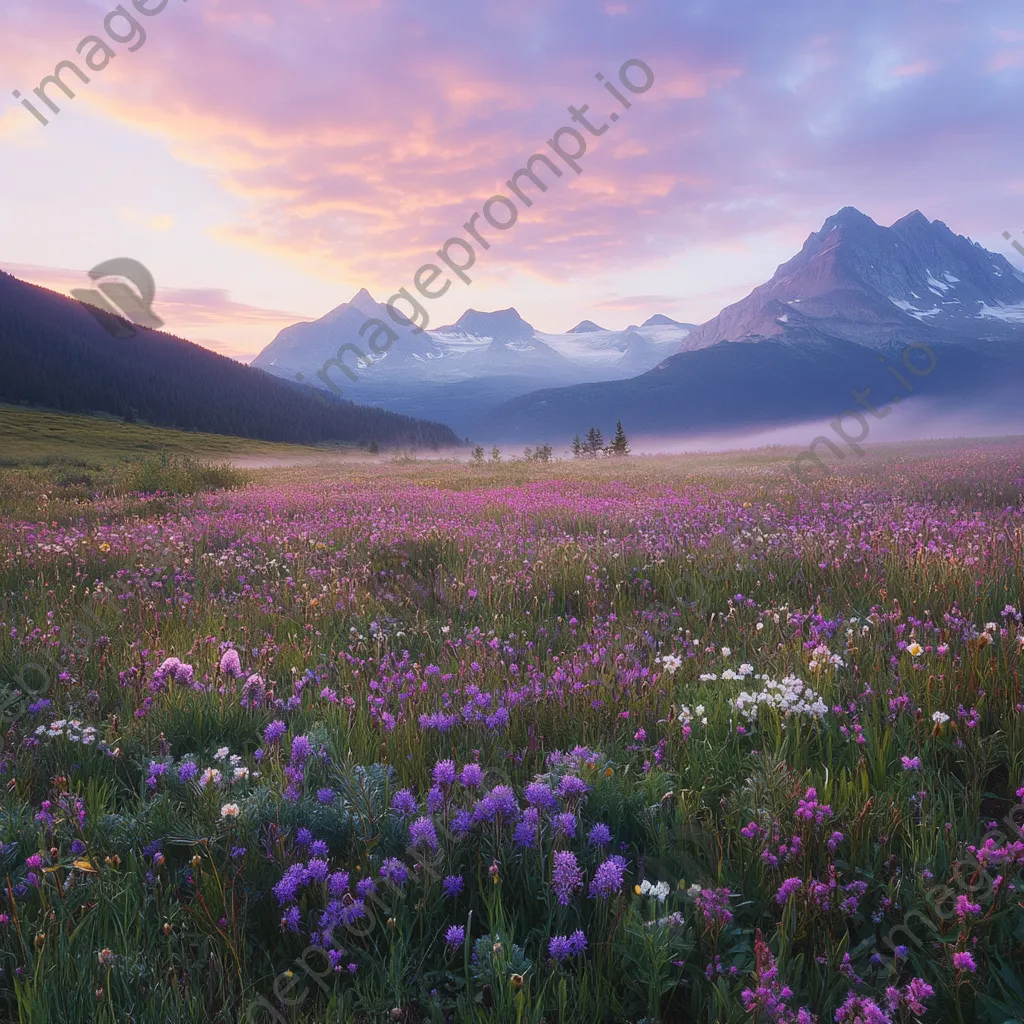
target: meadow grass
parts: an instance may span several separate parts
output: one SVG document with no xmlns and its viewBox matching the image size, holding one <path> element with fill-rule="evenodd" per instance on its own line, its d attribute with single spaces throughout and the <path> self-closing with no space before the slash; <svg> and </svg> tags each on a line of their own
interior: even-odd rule
<svg viewBox="0 0 1024 1024">
<path fill-rule="evenodd" d="M 808 489 L 791 478 L 792 451 L 535 464 L 396 461 L 242 472 L 182 457 L 104 464 L 99 481 L 56 483 L 68 466 L 34 466 L 0 492 L 0 704 L 5 720 L 0 818 L 0 1013 L 20 1022 L 83 1021 L 812 1021 L 1013 1021 L 1024 998 L 1024 847 L 1013 808 L 1024 801 L 1024 549 L 1024 442 L 890 445 Z M 41 499 L 63 486 L 81 488 L 54 511 Z"/>
</svg>

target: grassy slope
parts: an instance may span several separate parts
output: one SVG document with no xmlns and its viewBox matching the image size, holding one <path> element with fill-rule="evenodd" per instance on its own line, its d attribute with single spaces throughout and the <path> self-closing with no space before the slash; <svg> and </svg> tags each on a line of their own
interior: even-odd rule
<svg viewBox="0 0 1024 1024">
<path fill-rule="evenodd" d="M 187 432 L 141 424 L 131 424 L 111 418 L 70 414 L 0 405 L 0 465 L 10 466 L 34 464 L 54 460 L 82 460 L 90 462 L 137 457 L 160 452 L 189 455 L 197 458 L 214 457 L 223 459 L 239 455 L 306 456 L 322 454 L 324 449 L 221 435 Z"/>
</svg>

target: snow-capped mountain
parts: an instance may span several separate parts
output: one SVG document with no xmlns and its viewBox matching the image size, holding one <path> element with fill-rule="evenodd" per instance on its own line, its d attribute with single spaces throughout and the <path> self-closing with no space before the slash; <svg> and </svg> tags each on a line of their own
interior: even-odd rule
<svg viewBox="0 0 1024 1024">
<path fill-rule="evenodd" d="M 626 378 L 650 369 L 678 349 L 693 327 L 656 315 L 642 327 L 631 326 L 623 331 L 608 331 L 586 320 L 569 334 L 540 333 L 513 308 L 489 312 L 468 309 L 455 323 L 421 333 L 394 325 L 385 307 L 364 290 L 314 323 L 298 323 L 283 330 L 256 358 L 252 365 L 273 374 L 335 390 L 348 397 L 394 410 L 440 417 L 461 432 L 497 404 L 541 388 Z M 394 330 L 398 339 L 388 347 L 382 334 L 376 355 L 369 343 L 375 333 L 370 321 L 377 318 Z"/>
<path fill-rule="evenodd" d="M 511 400 L 474 425 L 473 434 L 486 438 L 541 440 L 568 436 L 592 423 L 609 430 L 619 418 L 635 433 L 682 434 L 786 423 L 860 408 L 856 395 L 870 388 L 876 402 L 940 400 L 945 404 L 987 404 L 999 388 L 999 402 L 1020 407 L 1011 390 L 1024 384 L 1024 276 L 1006 260 L 916 211 L 885 228 L 850 206 L 846 207 L 811 234 L 798 254 L 779 268 L 772 279 L 685 336 L 676 353 L 648 372 L 623 380 L 541 391 Z M 918 345 L 918 367 L 929 360 L 919 346 L 931 348 L 936 370 L 894 400 L 892 391 L 900 386 L 884 364 L 901 361 L 909 345 Z"/>
<path fill-rule="evenodd" d="M 274 374 L 326 386 L 317 376 L 326 363 L 340 357 L 361 385 L 387 381 L 393 395 L 395 385 L 414 387 L 496 377 L 519 377 L 536 386 L 621 378 L 645 371 L 676 350 L 692 328 L 660 316 L 642 327 L 631 326 L 624 331 L 607 331 L 587 321 L 567 334 L 540 333 L 513 308 L 491 312 L 468 310 L 456 323 L 418 334 L 393 324 L 384 305 L 377 303 L 365 289 L 315 322 L 295 324 L 285 329 L 255 358 L 253 365 Z M 377 318 L 390 326 L 400 337 L 384 351 L 376 355 L 369 344 L 374 329 L 365 327 L 367 320 Z M 355 382 L 336 365 L 327 371 L 331 379 L 343 388 Z M 384 336 L 377 347 L 384 348 Z"/>
<path fill-rule="evenodd" d="M 917 210 L 886 228 L 849 206 L 827 220 L 820 231 L 810 234 L 799 254 L 779 268 L 771 280 L 694 331 L 686 340 L 686 351 L 721 343 L 782 337 L 805 341 L 821 333 L 878 349 L 922 339 L 922 327 L 938 332 L 935 336 L 968 343 L 1008 337 L 1006 324 L 1024 323 L 1024 277 L 1006 259 L 953 232 L 941 221 L 930 222 Z"/>
</svg>

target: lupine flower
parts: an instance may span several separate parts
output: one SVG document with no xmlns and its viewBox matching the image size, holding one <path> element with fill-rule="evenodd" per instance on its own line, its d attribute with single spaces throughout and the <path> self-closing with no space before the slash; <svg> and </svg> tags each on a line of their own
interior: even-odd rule
<svg viewBox="0 0 1024 1024">
<path fill-rule="evenodd" d="M 614 854 L 597 867 L 588 892 L 591 898 L 605 900 L 620 891 L 623 883 L 623 877 L 627 864 L 626 860 L 620 856 Z"/>
<path fill-rule="evenodd" d="M 556 851 L 553 856 L 552 887 L 555 891 L 559 904 L 567 906 L 573 893 L 582 887 L 583 877 L 575 855 L 568 851 Z"/>
<path fill-rule="evenodd" d="M 312 746 L 309 740 L 306 736 L 295 736 L 292 741 L 290 756 L 290 760 L 293 765 L 303 765 L 312 752 Z"/>
<path fill-rule="evenodd" d="M 269 746 L 278 742 L 287 731 L 287 725 L 282 721 L 278 720 L 274 720 L 265 727 L 264 732 L 264 743 Z"/>
</svg>

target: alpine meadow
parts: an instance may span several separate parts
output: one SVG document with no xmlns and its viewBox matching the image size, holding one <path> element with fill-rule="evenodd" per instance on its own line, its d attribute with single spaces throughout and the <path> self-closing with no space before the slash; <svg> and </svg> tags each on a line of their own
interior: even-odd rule
<svg viewBox="0 0 1024 1024">
<path fill-rule="evenodd" d="M 455 0 L 430 7 L 405 0 L 53 0 L 0 4 L 0 167 L 0 1024 L 1024 1024 L 1024 253 L 1022 219 L 1024 12 L 1019 2 L 664 0 Z"/>
</svg>

